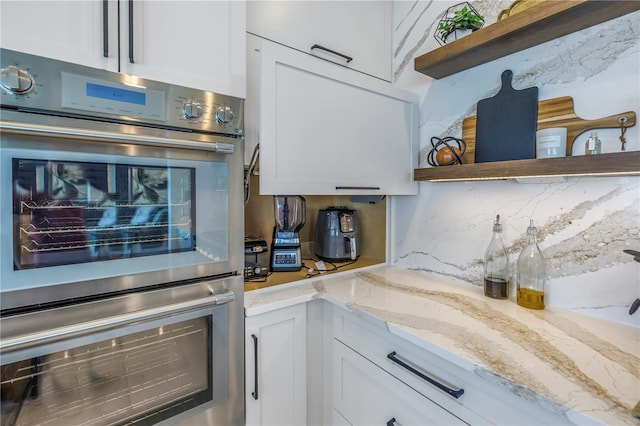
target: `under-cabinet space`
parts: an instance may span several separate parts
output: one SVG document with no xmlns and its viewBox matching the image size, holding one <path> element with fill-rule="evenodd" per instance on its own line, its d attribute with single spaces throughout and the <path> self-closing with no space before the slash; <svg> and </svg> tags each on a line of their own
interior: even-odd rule
<svg viewBox="0 0 640 426">
<path fill-rule="evenodd" d="M 319 211 L 330 206 L 343 206 L 354 211 L 358 222 L 360 255 L 355 262 L 341 262 L 335 263 L 325 262 L 325 267 L 331 271 L 322 275 L 327 276 L 333 273 L 386 263 L 387 225 L 387 209 L 388 199 L 383 197 L 370 198 L 371 202 L 360 202 L 358 197 L 343 195 L 324 196 L 303 194 L 306 201 L 306 222 L 299 231 L 303 268 L 297 272 L 270 272 L 267 278 L 246 279 L 244 287 L 246 291 L 307 279 L 308 268 L 314 268 L 313 276 L 318 274 L 315 262 L 320 259 L 315 255 L 316 225 Z M 261 239 L 266 242 L 269 253 L 266 257 L 270 257 L 275 222 L 274 197 L 270 195 L 260 195 L 259 188 L 260 183 L 259 176 L 250 176 L 250 196 L 245 206 L 244 227 L 246 235 Z"/>
</svg>

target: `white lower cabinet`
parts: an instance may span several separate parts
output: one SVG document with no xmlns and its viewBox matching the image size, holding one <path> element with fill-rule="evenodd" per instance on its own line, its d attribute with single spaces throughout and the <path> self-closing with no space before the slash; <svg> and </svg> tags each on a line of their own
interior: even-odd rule
<svg viewBox="0 0 640 426">
<path fill-rule="evenodd" d="M 465 360 L 452 361 L 454 355 L 446 356 L 417 345 L 389 331 L 388 323 L 358 311 L 352 312 L 326 301 L 316 300 L 246 317 L 246 424 L 251 425 L 421 425 L 490 424 L 529 425 L 570 424 L 567 418 L 553 411 L 544 399 L 526 400 L 527 393 L 512 384 L 498 384 L 490 373 L 469 363 L 464 369 Z"/>
<path fill-rule="evenodd" d="M 307 424 L 306 399 L 307 392 L 306 333 L 306 304 L 303 303 L 289 307 L 245 318 L 245 323 L 246 421 L 246 425 L 303 425 Z"/>
<path fill-rule="evenodd" d="M 341 416 L 336 419 L 340 423 L 340 418 L 352 425 L 446 425 L 466 424 L 459 419 L 359 354 L 336 340 L 334 348 L 333 373 L 332 377 L 334 410 Z"/>
<path fill-rule="evenodd" d="M 470 363 L 470 369 L 463 368 L 390 332 L 386 323 L 380 320 L 364 319 L 359 315 L 333 305 L 334 345 L 342 352 L 346 346 L 352 351 L 349 359 L 358 361 L 348 369 L 358 368 L 364 374 L 366 364 L 370 381 L 359 385 L 359 392 L 367 394 L 376 382 L 381 382 L 373 376 L 385 377 L 384 383 L 392 383 L 390 376 L 410 391 L 411 398 L 403 396 L 399 398 L 414 409 L 406 411 L 421 416 L 416 418 L 410 415 L 404 419 L 392 412 L 383 412 L 387 416 L 393 414 L 398 424 L 454 424 L 463 422 L 473 424 L 544 425 L 570 424 L 568 419 L 553 412 L 540 405 L 520 397 L 509 388 L 497 384 L 478 375 L 483 374 L 480 368 L 477 372 Z M 378 410 L 386 404 L 375 394 L 366 401 L 362 401 L 362 410 L 353 411 L 355 416 L 365 408 Z M 353 421 L 336 403 L 335 407 L 351 424 L 364 424 L 357 420 Z M 387 396 L 393 400 L 396 388 L 387 387 Z M 358 376 L 349 372 L 349 377 L 343 379 L 345 384 Z M 333 369 L 344 368 L 334 364 Z"/>
</svg>

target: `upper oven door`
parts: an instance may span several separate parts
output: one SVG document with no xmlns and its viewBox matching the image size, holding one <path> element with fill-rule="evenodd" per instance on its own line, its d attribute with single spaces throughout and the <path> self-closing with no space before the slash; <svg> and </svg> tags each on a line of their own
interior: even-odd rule
<svg viewBox="0 0 640 426">
<path fill-rule="evenodd" d="M 6 309 L 91 296 L 159 284 L 239 272 L 242 268 L 242 245 L 243 223 L 236 218 L 242 218 L 242 139 L 51 116 L 3 110 L 0 141 L 0 282 L 2 309 Z"/>
</svg>

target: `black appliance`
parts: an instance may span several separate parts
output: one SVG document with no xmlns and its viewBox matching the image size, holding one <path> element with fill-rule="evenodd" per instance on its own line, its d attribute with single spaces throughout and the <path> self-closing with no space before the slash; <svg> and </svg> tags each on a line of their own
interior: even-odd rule
<svg viewBox="0 0 640 426">
<path fill-rule="evenodd" d="M 326 209 L 319 210 L 316 224 L 315 247 L 315 252 L 316 256 L 324 260 L 333 261 L 355 261 L 360 255 L 360 245 L 359 243 L 360 235 L 358 223 L 356 215 L 356 211 L 343 206 L 331 206 Z"/>
<path fill-rule="evenodd" d="M 268 245 L 264 240 L 247 236 L 245 239 L 245 247 L 244 251 L 245 255 L 244 278 L 247 280 L 263 278 L 267 278 L 269 271 L 269 256 Z"/>
</svg>

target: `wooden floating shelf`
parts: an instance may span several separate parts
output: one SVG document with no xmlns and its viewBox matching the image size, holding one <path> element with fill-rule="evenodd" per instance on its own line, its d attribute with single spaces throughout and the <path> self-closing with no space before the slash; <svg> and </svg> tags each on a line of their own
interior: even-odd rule
<svg viewBox="0 0 640 426">
<path fill-rule="evenodd" d="M 444 182 L 451 181 L 496 180 L 527 178 L 580 176 L 623 176 L 640 175 L 640 151 L 626 151 L 624 152 L 601 154 L 593 156 L 580 156 L 553 158 L 520 160 L 456 165 L 425 168 L 414 169 L 414 181 Z"/>
<path fill-rule="evenodd" d="M 618 17 L 635 11 L 640 10 L 640 1 L 632 0 L 576 0 L 574 1 L 546 1 L 480 29 L 467 36 L 418 57 L 414 61 L 415 70 L 436 79 L 445 77 L 554 39 Z"/>
</svg>

